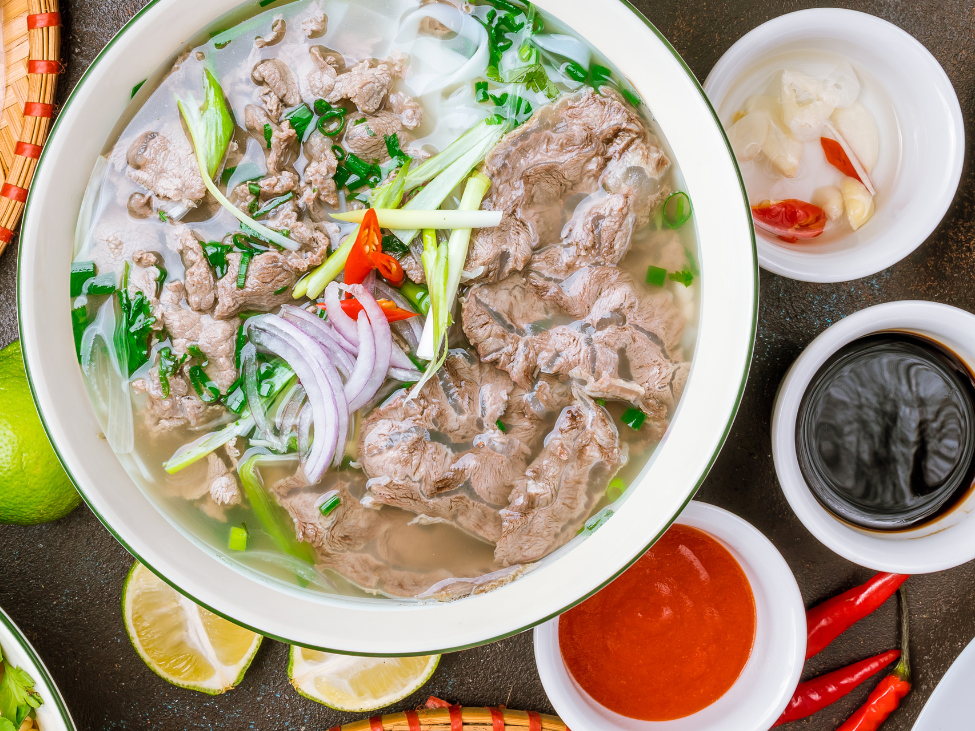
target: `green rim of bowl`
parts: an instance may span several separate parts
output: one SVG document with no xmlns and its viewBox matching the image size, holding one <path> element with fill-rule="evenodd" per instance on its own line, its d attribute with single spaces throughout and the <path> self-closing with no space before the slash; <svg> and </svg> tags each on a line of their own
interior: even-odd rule
<svg viewBox="0 0 975 731">
<path fill-rule="evenodd" d="M 717 114 L 696 77 L 677 51 L 653 24 L 627 0 L 616 0 L 630 11 L 651 30 L 682 67 L 705 103 L 724 141 L 737 175 L 750 232 L 753 277 L 752 323 L 746 363 L 733 408 L 720 440 L 697 482 L 689 492 L 680 509 L 654 537 L 629 562 L 594 589 L 558 611 L 516 629 L 476 643 L 408 654 L 417 656 L 455 652 L 492 643 L 523 632 L 550 620 L 577 605 L 602 589 L 625 571 L 663 535 L 699 490 L 726 442 L 741 403 L 751 366 L 758 323 L 759 295 L 759 269 L 754 227 L 743 180 L 729 141 Z M 42 424 L 63 467 L 85 502 L 102 524 L 127 551 L 162 580 L 191 600 L 215 614 L 264 636 L 288 644 L 295 644 L 315 650 L 348 655 L 395 656 L 370 653 L 358 653 L 305 644 L 291 639 L 270 634 L 259 628 L 242 623 L 192 596 L 157 570 L 121 538 L 94 507 L 65 462 L 58 447 L 53 440 L 44 414 L 38 409 Z M 128 21 L 98 54 L 75 86 L 62 107 L 62 111 L 69 107 L 92 70 L 102 62 L 106 53 L 122 35 L 148 11 L 163 0 L 150 0 L 147 4 Z M 30 388 L 36 404 L 36 388 L 26 353 L 24 359 Z M 31 188 L 24 210 L 24 220 L 29 216 L 36 192 Z M 22 328 L 20 303 L 22 287 L 18 276 L 17 296 L 18 304 L 18 320 Z M 49 138 L 58 132 L 61 118 L 60 114 L 52 126 Z M 38 169 L 45 163 L 47 156 L 46 145 L 38 163 Z M 22 255 L 22 249 L 18 247 L 18 260 Z"/>
<path fill-rule="evenodd" d="M 30 642 L 6 612 L 0 607 L 0 622 L 11 634 L 19 646 L 27 655 L 35 667 L 38 675 L 48 691 L 46 695 L 51 697 L 42 697 L 44 704 L 51 703 L 56 707 L 62 720 L 69 731 L 76 731 L 76 727 L 59 690 L 51 677 L 49 672 Z"/>
</svg>

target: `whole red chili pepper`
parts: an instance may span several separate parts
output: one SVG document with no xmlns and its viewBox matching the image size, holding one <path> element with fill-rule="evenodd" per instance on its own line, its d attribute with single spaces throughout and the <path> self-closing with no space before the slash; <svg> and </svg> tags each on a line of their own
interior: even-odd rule
<svg viewBox="0 0 975 731">
<path fill-rule="evenodd" d="M 827 160 L 831 165 L 847 176 L 853 178 L 862 183 L 862 181 L 860 177 L 845 151 L 839 142 L 830 138 L 825 137 L 821 137 L 821 144 Z"/>
<path fill-rule="evenodd" d="M 846 695 L 863 682 L 899 658 L 902 653 L 898 650 L 891 650 L 840 669 L 817 677 L 799 684 L 789 704 L 774 725 L 775 726 L 810 716 Z"/>
<path fill-rule="evenodd" d="M 366 212 L 344 268 L 344 283 L 349 284 L 358 284 L 363 282 L 371 271 L 375 269 L 394 286 L 401 286 L 405 279 L 405 273 L 398 261 L 394 258 L 382 252 L 382 238 L 377 216 L 374 209 L 370 209 Z"/>
<path fill-rule="evenodd" d="M 853 624 L 876 610 L 905 582 L 909 575 L 878 573 L 864 584 L 823 602 L 807 611 L 807 640 L 806 659 L 817 654 Z"/>
<path fill-rule="evenodd" d="M 751 207 L 755 223 L 760 227 L 774 234 L 787 243 L 797 243 L 799 239 L 808 239 L 816 237 L 823 233 L 826 221 L 826 215 L 822 208 L 798 199 L 788 199 L 779 201 L 764 201 Z"/>
<path fill-rule="evenodd" d="M 868 698 L 865 704 L 852 715 L 837 731 L 876 731 L 899 705 L 900 701 L 911 690 L 911 679 L 909 654 L 908 609 L 905 589 L 899 588 L 901 620 L 901 658 L 891 673 L 885 677 Z"/>
</svg>

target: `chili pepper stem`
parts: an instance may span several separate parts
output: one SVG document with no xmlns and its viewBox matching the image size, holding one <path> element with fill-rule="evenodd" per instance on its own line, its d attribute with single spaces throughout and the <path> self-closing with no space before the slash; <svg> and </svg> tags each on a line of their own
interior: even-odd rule
<svg viewBox="0 0 975 731">
<path fill-rule="evenodd" d="M 898 590 L 898 595 L 900 606 L 901 658 L 893 670 L 892 674 L 909 683 L 911 682 L 911 677 L 909 643 L 909 609 L 905 587 L 901 586 Z"/>
</svg>

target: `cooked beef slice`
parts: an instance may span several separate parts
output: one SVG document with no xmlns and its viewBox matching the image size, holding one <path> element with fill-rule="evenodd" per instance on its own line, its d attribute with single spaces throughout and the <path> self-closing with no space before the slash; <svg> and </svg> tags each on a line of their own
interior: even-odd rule
<svg viewBox="0 0 975 731">
<path fill-rule="evenodd" d="M 328 475 L 322 484 L 297 490 L 292 488 L 283 496 L 275 485 L 276 500 L 288 511 L 294 521 L 297 538 L 333 553 L 347 553 L 364 551 L 389 528 L 389 522 L 380 512 L 363 507 L 350 491 L 353 480 L 362 483 L 362 478 L 349 473 Z M 341 503 L 327 515 L 323 516 L 315 504 L 323 494 L 336 491 Z"/>
<path fill-rule="evenodd" d="M 230 386 L 237 380 L 238 372 L 235 363 L 236 339 L 240 322 L 238 318 L 227 320 L 212 320 L 204 326 L 199 336 L 198 344 L 208 361 L 205 371 L 211 380 L 220 388 L 221 392 L 227 392 Z"/>
<path fill-rule="evenodd" d="M 188 379 L 182 370 L 168 377 L 169 395 L 164 399 L 157 366 L 150 369 L 146 378 L 134 381 L 132 387 L 136 394 L 144 393 L 148 396 L 144 413 L 146 425 L 150 434 L 155 436 L 164 433 L 203 425 L 215 419 L 224 411 L 223 407 L 208 405 L 201 400 L 189 383 Z M 204 484 L 203 493 L 208 488 Z"/>
<path fill-rule="evenodd" d="M 334 207 L 338 206 L 338 196 L 337 187 L 333 178 L 338 166 L 338 161 L 332 149 L 333 141 L 316 129 L 311 134 L 304 144 L 304 154 L 308 161 L 304 170 L 305 188 L 309 191 L 312 201 L 316 198 Z M 310 201 L 304 200 L 305 206 L 309 205 Z"/>
<path fill-rule="evenodd" d="M 251 136 L 259 142 L 266 155 L 266 168 L 268 176 L 276 176 L 289 167 L 297 160 L 299 152 L 299 146 L 296 132 L 287 120 L 280 123 L 271 118 L 265 109 L 252 104 L 245 107 L 245 126 Z M 266 125 L 271 128 L 271 138 L 269 147 L 265 132 Z"/>
<path fill-rule="evenodd" d="M 327 53 L 323 47 L 315 45 L 308 50 L 315 69 L 307 75 L 307 81 L 309 89 L 316 98 L 327 98 L 334 89 L 338 71 L 341 65 L 335 55 Z"/>
<path fill-rule="evenodd" d="M 169 334 L 173 345 L 174 352 L 178 355 L 186 353 L 189 345 L 198 341 L 204 325 L 203 314 L 183 306 L 185 290 L 183 282 L 175 280 L 165 284 L 160 300 L 161 315 L 166 330 Z"/>
<path fill-rule="evenodd" d="M 513 479 L 523 471 L 529 449 L 517 439 L 499 430 L 497 423 L 505 412 L 513 385 L 504 373 L 471 357 L 464 351 L 452 351 L 437 378 L 430 381 L 415 399 L 409 400 L 404 391 L 371 413 L 363 422 L 358 456 L 368 480 L 368 502 L 393 505 L 421 515 L 453 521 L 472 534 L 489 541 L 496 540 L 500 526 L 497 507 L 506 503 Z"/>
<path fill-rule="evenodd" d="M 331 553 L 320 549 L 318 553 L 318 568 L 333 570 L 364 591 L 396 597 L 416 597 L 431 587 L 451 577 L 446 571 L 434 571 L 426 573 L 403 570 L 392 567 L 386 562 L 368 553 Z"/>
<path fill-rule="evenodd" d="M 127 204 L 127 210 L 132 217 L 139 219 L 146 219 L 153 215 L 153 207 L 152 196 L 137 192 L 130 194 Z"/>
<path fill-rule="evenodd" d="M 206 190 L 195 155 L 188 145 L 175 144 L 159 133 L 151 131 L 140 135 L 130 146 L 126 155 L 128 177 L 158 197 L 195 207 L 206 194 Z"/>
<path fill-rule="evenodd" d="M 207 312 L 213 308 L 215 300 L 216 290 L 214 275 L 202 249 L 202 242 L 195 232 L 186 229 L 180 236 L 177 242 L 177 250 L 180 254 L 185 267 L 184 282 L 184 288 L 187 300 L 191 308 L 199 312 Z"/>
<path fill-rule="evenodd" d="M 588 89 L 539 109 L 528 122 L 506 136 L 485 159 L 484 171 L 492 181 L 492 188 L 483 205 L 484 209 L 504 211 L 504 217 L 499 228 L 478 230 L 473 239 L 466 269 L 474 271 L 484 266 L 484 275 L 491 279 L 500 279 L 524 267 L 536 247 L 559 240 L 565 217 L 563 207 L 569 198 L 593 194 L 609 165 L 637 143 L 650 144 L 649 134 L 638 116 L 613 92 L 607 89 L 600 93 Z"/>
<path fill-rule="evenodd" d="M 389 58 L 379 62 L 374 67 L 371 61 L 365 60 L 353 66 L 343 73 L 336 76 L 333 90 L 325 97 L 328 102 L 335 104 L 346 99 L 351 100 L 361 113 L 372 114 L 379 110 L 385 101 L 395 78 L 404 75 L 403 63 L 398 59 Z"/>
<path fill-rule="evenodd" d="M 516 384 L 509 397 L 508 407 L 502 419 L 507 434 L 534 450 L 546 432 L 545 425 L 553 422 L 555 418 L 573 399 L 569 382 L 547 374 L 540 374 L 529 391 Z"/>
<path fill-rule="evenodd" d="M 259 62 L 252 70 L 251 77 L 255 84 L 263 87 L 260 95 L 266 110 L 271 117 L 276 120 L 280 118 L 282 107 L 296 107 L 302 100 L 298 85 L 289 67 L 279 59 L 266 59 Z"/>
<path fill-rule="evenodd" d="M 613 194 L 578 208 L 565 229 L 562 242 L 539 249 L 530 259 L 529 268 L 545 276 L 561 281 L 583 266 L 590 264 L 617 264 L 629 249 L 635 218 L 632 205 L 632 196 L 621 194 Z"/>
<path fill-rule="evenodd" d="M 413 130 L 421 125 L 423 117 L 423 111 L 421 106 L 418 101 L 404 92 L 391 92 L 388 97 L 388 105 L 390 109 L 400 120 L 404 128 L 408 130 Z M 406 144 L 401 140 L 402 146 Z"/>
<path fill-rule="evenodd" d="M 241 502 L 241 494 L 236 474 L 216 452 L 211 452 L 208 456 L 207 482 L 211 498 L 219 505 L 234 505 Z"/>
<path fill-rule="evenodd" d="M 590 396 L 628 401 L 644 410 L 653 419 L 663 421 L 676 400 L 675 388 L 680 389 L 683 352 L 678 344 L 685 320 L 668 292 L 652 294 L 638 286 L 631 276 L 616 267 L 588 265 L 560 283 L 529 270 L 527 277 L 515 274 L 498 283 L 477 285 L 467 294 L 463 314 L 463 329 L 485 362 L 498 364 L 521 387 L 529 390 L 540 373 L 579 381 Z"/>
<path fill-rule="evenodd" d="M 512 490 L 509 506 L 501 512 L 503 525 L 495 556 L 505 567 L 539 560 L 570 540 L 588 516 L 608 482 L 626 460 L 625 448 L 620 445 L 617 429 L 609 412 L 583 396 L 579 401 L 562 411 L 551 434 L 546 437 L 545 445 Z"/>
<path fill-rule="evenodd" d="M 385 141 L 386 136 L 397 134 L 401 145 L 405 146 L 411 139 L 405 132 L 403 123 L 398 116 L 388 111 L 379 111 L 374 114 L 352 115 L 343 140 L 345 148 L 367 162 L 383 163 L 391 159 Z"/>
<path fill-rule="evenodd" d="M 272 21 L 271 33 L 264 37 L 259 37 L 255 39 L 254 46 L 257 48 L 262 48 L 276 44 L 283 40 L 287 30 L 286 21 L 280 18 Z"/>
<path fill-rule="evenodd" d="M 670 162 L 661 146 L 653 135 L 648 135 L 647 139 L 638 141 L 633 144 L 609 166 L 602 181 L 602 186 L 611 193 L 622 193 L 632 198 L 632 207 L 636 217 L 636 229 L 642 228 L 648 224 L 651 213 L 669 196 L 670 188 L 661 181 L 669 168 Z"/>
<path fill-rule="evenodd" d="M 309 38 L 326 34 L 328 25 L 328 17 L 322 10 L 313 10 L 310 15 L 301 20 L 301 24 L 302 32 Z"/>
<path fill-rule="evenodd" d="M 419 28 L 419 33 L 425 35 L 430 35 L 439 38 L 444 38 L 453 34 L 452 30 L 434 18 L 424 18 L 421 22 Z M 432 4 L 444 4 L 458 9 L 467 14 L 471 13 L 473 8 L 471 3 L 460 0 L 421 0 L 421 6 Z"/>
</svg>

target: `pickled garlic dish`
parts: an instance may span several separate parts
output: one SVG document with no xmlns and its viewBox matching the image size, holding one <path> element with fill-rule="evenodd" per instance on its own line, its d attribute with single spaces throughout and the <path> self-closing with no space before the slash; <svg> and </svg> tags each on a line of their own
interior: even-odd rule
<svg viewBox="0 0 975 731">
<path fill-rule="evenodd" d="M 873 175 L 881 153 L 880 136 L 875 118 L 861 101 L 861 82 L 850 62 L 841 59 L 826 75 L 812 75 L 788 66 L 775 74 L 762 93 L 749 96 L 733 118 L 727 132 L 744 177 L 756 226 L 787 243 L 809 242 L 831 229 L 842 235 L 863 227 L 874 214 L 877 189 Z"/>
</svg>

